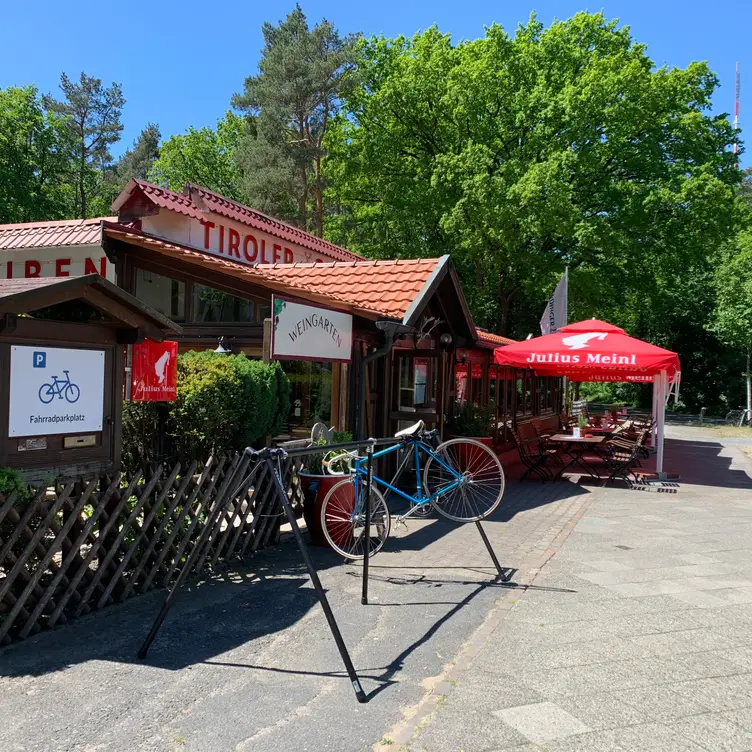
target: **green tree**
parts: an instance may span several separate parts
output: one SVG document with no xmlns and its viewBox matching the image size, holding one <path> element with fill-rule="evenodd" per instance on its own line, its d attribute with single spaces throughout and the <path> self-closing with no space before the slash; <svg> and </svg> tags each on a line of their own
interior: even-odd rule
<svg viewBox="0 0 752 752">
<path fill-rule="evenodd" d="M 233 96 L 232 105 L 252 115 L 256 125 L 246 133 L 239 156 L 243 170 L 243 187 L 252 205 L 294 222 L 300 227 L 307 230 L 312 223 L 314 233 L 323 236 L 325 183 L 323 174 L 324 142 L 330 123 L 339 111 L 340 99 L 351 83 L 358 50 L 356 35 L 340 36 L 333 24 L 325 19 L 311 29 L 301 7 L 297 6 L 278 26 L 266 22 L 263 27 L 264 44 L 258 75 L 246 77 L 243 93 Z"/>
<path fill-rule="evenodd" d="M 740 181 L 730 149 L 735 133 L 727 118 L 708 113 L 717 80 L 704 63 L 691 63 L 686 69 L 654 67 L 643 45 L 633 41 L 630 31 L 600 14 L 581 13 L 546 28 L 533 17 L 511 37 L 498 25 L 488 28 L 484 38 L 455 45 L 434 27 L 410 39 L 372 39 L 365 45 L 361 85 L 346 98 L 346 110 L 331 135 L 327 169 L 339 215 L 329 226 L 328 237 L 369 255 L 434 256 L 451 251 L 462 276 L 477 323 L 522 337 L 535 330 L 541 309 L 564 265 L 570 265 L 572 315 L 595 315 L 604 304 L 623 311 L 636 300 L 643 309 L 691 265 L 704 266 L 708 252 L 732 236 L 739 222 L 734 186 Z"/>
<path fill-rule="evenodd" d="M 143 129 L 131 148 L 124 153 L 106 174 L 105 181 L 109 188 L 109 200 L 113 201 L 132 178 L 147 179 L 152 167 L 159 157 L 159 144 L 161 135 L 158 125 L 150 123 Z"/>
<path fill-rule="evenodd" d="M 216 129 L 205 127 L 198 129 L 191 126 L 185 134 L 174 135 L 162 143 L 158 156 L 149 173 L 149 179 L 174 191 L 181 191 L 186 182 L 192 182 L 237 200 L 243 199 L 239 188 L 240 173 L 235 157 L 239 140 L 246 126 L 242 117 L 228 111 L 217 123 Z"/>
<path fill-rule="evenodd" d="M 37 89 L 31 86 L 20 88 L 0 89 L 0 223 L 21 222 L 65 217 L 67 195 L 66 178 L 69 165 L 66 154 L 68 150 L 66 120 L 45 111 Z"/>
<path fill-rule="evenodd" d="M 46 96 L 45 103 L 48 110 L 65 118 L 68 126 L 71 148 L 70 154 L 72 179 L 75 189 L 72 211 L 75 217 L 87 218 L 93 209 L 95 214 L 107 211 L 106 200 L 102 195 L 105 172 L 112 162 L 110 147 L 118 141 L 123 128 L 120 118 L 125 101 L 120 84 L 114 83 L 108 87 L 103 87 L 101 79 L 91 77 L 82 72 L 77 83 L 73 81 L 63 72 L 60 87 L 64 97 L 63 101 Z"/>
<path fill-rule="evenodd" d="M 752 410 L 752 372 L 751 368 L 752 352 L 752 231 L 747 230 L 740 233 L 737 244 L 725 254 L 722 263 L 718 266 L 715 276 L 717 299 L 713 327 L 719 337 L 735 351 L 746 359 L 745 375 L 747 408 Z"/>
</svg>

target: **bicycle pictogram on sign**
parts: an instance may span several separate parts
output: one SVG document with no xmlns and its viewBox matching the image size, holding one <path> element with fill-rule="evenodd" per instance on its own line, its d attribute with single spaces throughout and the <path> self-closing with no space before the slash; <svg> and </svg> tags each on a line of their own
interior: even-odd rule
<svg viewBox="0 0 752 752">
<path fill-rule="evenodd" d="M 44 384 L 39 388 L 39 400 L 44 404 L 50 404 L 56 396 L 60 399 L 64 398 L 71 404 L 77 402 L 80 396 L 80 388 L 76 384 L 71 382 L 68 370 L 64 370 L 65 380 L 59 380 L 57 376 L 52 376 L 52 382 Z"/>
</svg>

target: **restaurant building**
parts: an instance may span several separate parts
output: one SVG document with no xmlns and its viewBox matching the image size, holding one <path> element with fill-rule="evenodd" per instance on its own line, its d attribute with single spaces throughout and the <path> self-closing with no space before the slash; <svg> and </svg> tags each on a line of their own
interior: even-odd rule
<svg viewBox="0 0 752 752">
<path fill-rule="evenodd" d="M 222 348 L 258 359 L 274 356 L 274 333 L 283 317 L 305 310 L 297 336 L 314 343 L 303 355 L 281 361 L 293 387 L 289 434 L 296 435 L 317 421 L 369 435 L 388 435 L 419 419 L 444 431 L 458 402 L 470 401 L 476 405 L 496 404 L 498 440 L 504 442 L 506 424 L 559 409 L 558 381 L 493 365 L 492 349 L 512 341 L 475 328 L 456 272 L 448 255 L 435 259 L 367 260 L 347 250 L 191 183 L 180 194 L 133 179 L 112 205 L 113 217 L 0 226 L 0 278 L 77 276 L 97 272 L 181 326 L 182 334 L 176 337 L 180 350 Z M 332 322 L 341 314 L 348 323 L 333 336 Z M 329 357 L 333 342 L 346 351 Z M 282 301 L 272 316 L 273 300 Z M 315 311 L 332 311 L 317 318 Z"/>
</svg>

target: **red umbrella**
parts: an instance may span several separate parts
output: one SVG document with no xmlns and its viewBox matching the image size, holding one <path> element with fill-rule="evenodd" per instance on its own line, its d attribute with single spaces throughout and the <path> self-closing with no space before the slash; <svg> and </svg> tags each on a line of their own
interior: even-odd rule
<svg viewBox="0 0 752 752">
<path fill-rule="evenodd" d="M 495 364 L 518 368 L 532 368 L 538 375 L 565 376 L 576 381 L 653 381 L 654 376 L 665 370 L 670 381 L 674 381 L 678 377 L 680 366 L 677 354 L 627 335 L 624 330 L 606 322 L 593 319 L 564 326 L 555 333 L 497 348 L 493 351 Z"/>
</svg>

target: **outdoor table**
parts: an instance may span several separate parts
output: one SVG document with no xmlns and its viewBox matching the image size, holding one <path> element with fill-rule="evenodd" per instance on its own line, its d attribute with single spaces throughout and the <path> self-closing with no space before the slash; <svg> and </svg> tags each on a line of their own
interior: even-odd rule
<svg viewBox="0 0 752 752">
<path fill-rule="evenodd" d="M 610 434 L 614 432 L 615 428 L 614 426 L 599 425 L 601 426 L 587 426 L 585 430 L 587 434 L 588 433 Z"/>
<path fill-rule="evenodd" d="M 576 437 L 570 434 L 557 434 L 548 438 L 548 442 L 562 445 L 565 449 L 565 453 L 570 459 L 563 466 L 554 477 L 555 480 L 559 479 L 566 470 L 577 465 L 581 468 L 589 475 L 595 479 L 599 479 L 599 475 L 595 471 L 589 463 L 585 460 L 584 455 L 588 449 L 594 449 L 605 440 L 605 436 L 580 437 Z"/>
</svg>

